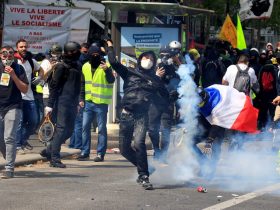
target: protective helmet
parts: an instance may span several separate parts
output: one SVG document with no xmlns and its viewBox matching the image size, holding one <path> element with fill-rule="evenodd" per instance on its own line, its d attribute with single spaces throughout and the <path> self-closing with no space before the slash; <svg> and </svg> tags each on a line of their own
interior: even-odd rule
<svg viewBox="0 0 280 210">
<path fill-rule="evenodd" d="M 169 44 L 169 48 L 172 49 L 176 49 L 181 50 L 182 46 L 180 42 L 176 41 L 171 41 Z"/>
<path fill-rule="evenodd" d="M 55 44 L 51 46 L 50 50 L 49 50 L 51 54 L 62 54 L 62 47 L 60 45 L 56 44 Z"/>
<path fill-rule="evenodd" d="M 70 52 L 77 51 L 79 51 L 81 47 L 80 44 L 77 43 L 77 42 L 69 41 L 71 42 L 67 42 L 64 46 L 64 53 L 66 54 Z"/>
</svg>

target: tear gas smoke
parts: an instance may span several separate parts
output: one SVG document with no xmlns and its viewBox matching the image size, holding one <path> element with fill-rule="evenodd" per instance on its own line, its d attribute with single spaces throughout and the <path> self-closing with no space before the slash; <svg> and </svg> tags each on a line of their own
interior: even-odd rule
<svg viewBox="0 0 280 210">
<path fill-rule="evenodd" d="M 198 164 L 192 150 L 193 138 L 197 134 L 198 130 L 198 123 L 196 117 L 197 117 L 198 109 L 199 97 L 196 91 L 196 86 L 191 76 L 195 69 L 193 62 L 187 54 L 186 58 L 187 64 L 181 64 L 177 72 L 181 79 L 181 81 L 177 90 L 180 96 L 179 102 L 180 108 L 179 112 L 182 123 L 180 123 L 177 129 L 171 135 L 170 144 L 168 152 L 167 163 L 166 167 L 162 167 L 161 165 L 154 162 L 156 169 L 154 176 L 156 181 L 160 184 L 177 184 L 188 181 L 196 176 L 195 172 L 198 167 Z"/>
</svg>

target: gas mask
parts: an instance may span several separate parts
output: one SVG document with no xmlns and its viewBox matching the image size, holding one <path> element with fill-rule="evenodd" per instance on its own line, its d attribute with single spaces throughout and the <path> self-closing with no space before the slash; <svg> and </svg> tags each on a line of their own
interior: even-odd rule
<svg viewBox="0 0 280 210">
<path fill-rule="evenodd" d="M 148 70 L 152 68 L 153 66 L 153 62 L 149 59 L 142 59 L 141 62 L 141 67 L 146 70 Z"/>
</svg>

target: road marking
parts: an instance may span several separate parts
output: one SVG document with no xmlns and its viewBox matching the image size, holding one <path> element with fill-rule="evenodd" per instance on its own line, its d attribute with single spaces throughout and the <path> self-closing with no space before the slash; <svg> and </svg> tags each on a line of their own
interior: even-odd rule
<svg viewBox="0 0 280 210">
<path fill-rule="evenodd" d="M 250 193 L 237 197 L 234 198 L 224 202 L 208 207 L 202 210 L 221 210 L 237 205 L 241 203 L 255 198 L 275 191 L 280 190 L 280 183 L 279 183 L 272 185 Z"/>
</svg>

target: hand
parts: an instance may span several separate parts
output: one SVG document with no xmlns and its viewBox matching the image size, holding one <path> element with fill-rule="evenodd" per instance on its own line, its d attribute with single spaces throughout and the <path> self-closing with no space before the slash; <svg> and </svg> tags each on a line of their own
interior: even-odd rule
<svg viewBox="0 0 280 210">
<path fill-rule="evenodd" d="M 38 77 L 34 77 L 31 82 L 33 85 L 37 85 L 41 83 L 42 81 L 42 80 L 41 76 L 36 76 Z"/>
<path fill-rule="evenodd" d="M 84 101 L 80 101 L 79 104 L 79 106 L 83 108 L 84 106 Z"/>
<path fill-rule="evenodd" d="M 49 107 L 45 107 L 44 112 L 45 117 L 46 116 L 50 115 L 53 109 L 54 108 Z"/>
<path fill-rule="evenodd" d="M 280 101 L 280 96 L 277 96 L 272 102 L 273 105 L 279 105 Z"/>
<path fill-rule="evenodd" d="M 165 72 L 164 68 L 163 67 L 159 68 L 159 66 L 156 71 L 156 75 L 161 78 L 164 76 Z"/>
<path fill-rule="evenodd" d="M 110 39 L 106 41 L 108 47 L 112 47 L 113 45 L 112 39 L 111 41 Z"/>
<path fill-rule="evenodd" d="M 102 60 L 100 66 L 105 72 L 108 68 L 107 64 L 103 61 Z"/>
<path fill-rule="evenodd" d="M 4 71 L 10 75 L 12 77 L 16 75 L 13 68 L 9 66 L 5 66 L 5 67 Z"/>
</svg>

